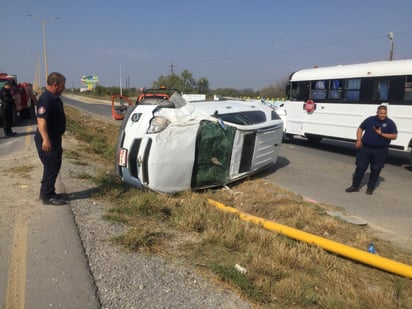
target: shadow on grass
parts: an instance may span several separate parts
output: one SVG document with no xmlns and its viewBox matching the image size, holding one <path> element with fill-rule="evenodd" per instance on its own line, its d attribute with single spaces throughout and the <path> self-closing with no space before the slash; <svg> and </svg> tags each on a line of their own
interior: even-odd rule
<svg viewBox="0 0 412 309">
<path fill-rule="evenodd" d="M 81 191 L 73 192 L 62 194 L 64 198 L 68 201 L 80 200 L 85 199 L 92 197 L 92 196 L 102 192 L 102 190 L 101 186 L 97 186 L 99 187 L 95 187 L 87 189 Z"/>
</svg>

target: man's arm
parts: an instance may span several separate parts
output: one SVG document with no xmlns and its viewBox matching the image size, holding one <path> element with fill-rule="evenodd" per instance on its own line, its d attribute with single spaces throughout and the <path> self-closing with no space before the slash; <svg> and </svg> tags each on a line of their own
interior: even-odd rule
<svg viewBox="0 0 412 309">
<path fill-rule="evenodd" d="M 362 143 L 361 138 L 362 140 L 363 129 L 362 129 L 359 127 L 356 132 L 356 141 L 355 146 L 356 148 L 360 148 L 362 147 Z"/>
<path fill-rule="evenodd" d="M 381 133 L 380 136 L 386 139 L 393 140 L 395 140 L 397 137 L 397 133 Z"/>
<path fill-rule="evenodd" d="M 42 145 L 42 150 L 46 152 L 49 152 L 52 148 L 48 134 L 47 129 L 47 123 L 46 119 L 42 118 L 37 118 L 37 121 L 38 129 L 41 135 L 43 140 Z"/>
<path fill-rule="evenodd" d="M 381 128 L 380 127 L 378 128 L 374 128 L 375 133 L 382 137 L 386 139 L 393 140 L 395 140 L 397 137 L 397 133 L 383 133 Z"/>
</svg>

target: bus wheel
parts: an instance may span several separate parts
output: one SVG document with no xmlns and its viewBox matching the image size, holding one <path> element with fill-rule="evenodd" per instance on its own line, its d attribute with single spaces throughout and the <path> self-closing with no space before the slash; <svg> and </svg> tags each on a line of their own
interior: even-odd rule
<svg viewBox="0 0 412 309">
<path fill-rule="evenodd" d="M 317 143 L 321 141 L 322 139 L 322 137 L 321 136 L 313 135 L 305 135 L 305 136 L 308 140 L 309 142 L 313 143 Z"/>
<path fill-rule="evenodd" d="M 289 134 L 284 132 L 283 134 L 282 141 L 284 143 L 290 142 L 292 141 L 294 136 L 293 134 Z"/>
</svg>

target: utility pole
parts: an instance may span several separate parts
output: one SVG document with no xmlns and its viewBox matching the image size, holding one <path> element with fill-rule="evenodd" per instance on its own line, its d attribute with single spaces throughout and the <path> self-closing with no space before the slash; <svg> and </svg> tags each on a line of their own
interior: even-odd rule
<svg viewBox="0 0 412 309">
<path fill-rule="evenodd" d="M 171 75 L 174 75 L 174 67 L 177 65 L 172 63 L 170 64 L 169 65 L 171 73 Z"/>
<path fill-rule="evenodd" d="M 120 94 L 122 97 L 122 69 L 120 65 Z"/>
<path fill-rule="evenodd" d="M 389 60 L 392 61 L 393 59 L 394 44 L 393 41 L 394 36 L 393 32 L 389 32 L 387 36 L 390 41 L 390 53 Z"/>
<path fill-rule="evenodd" d="M 42 27 L 43 41 L 43 54 L 44 58 L 45 76 L 45 80 L 47 85 L 48 69 L 47 57 L 46 40 L 46 33 L 45 29 L 46 23 L 53 20 L 58 20 L 62 18 L 58 17 L 52 17 L 45 19 L 41 19 L 31 14 L 27 14 L 26 16 L 33 18 L 39 21 L 40 21 Z"/>
<path fill-rule="evenodd" d="M 33 87 L 34 91 L 38 93 L 39 95 L 41 92 L 41 80 L 40 63 L 40 57 L 38 54 L 37 59 L 37 65 L 36 72 L 34 78 Z"/>
</svg>

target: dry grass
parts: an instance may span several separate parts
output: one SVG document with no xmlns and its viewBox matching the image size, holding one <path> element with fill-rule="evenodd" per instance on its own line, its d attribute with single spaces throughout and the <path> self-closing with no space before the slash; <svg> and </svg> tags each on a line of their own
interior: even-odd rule
<svg viewBox="0 0 412 309">
<path fill-rule="evenodd" d="M 207 203 L 208 197 L 251 214 L 258 216 L 363 250 L 373 241 L 379 254 L 391 259 L 411 265 L 412 261 L 410 253 L 374 236 L 367 227 L 356 226 L 328 216 L 325 212 L 333 207 L 325 205 L 316 205 L 303 200 L 301 196 L 283 189 L 259 177 L 249 179 L 232 185 L 230 189 L 223 188 L 198 192 L 182 192 L 173 196 L 161 195 L 148 191 L 141 191 L 123 186 L 117 178 L 106 174 L 93 180 L 99 184 L 98 197 L 113 205 L 104 217 L 122 223 L 130 227 L 126 233 L 117 237 L 115 241 L 133 251 L 137 250 L 151 254 L 160 254 L 166 257 L 192 266 L 205 275 L 234 289 L 262 308 L 412 308 L 412 280 L 382 271 L 336 255 L 306 244 L 263 229 L 258 226 L 243 221 L 231 214 L 223 213 Z M 116 129 L 99 130 L 104 124 L 97 124 L 96 121 L 77 116 L 76 122 L 72 119 L 71 131 L 75 129 L 80 139 L 86 133 L 88 139 L 93 132 L 107 143 L 105 152 L 113 151 L 117 133 Z M 84 156 L 96 156 L 95 161 L 101 161 L 106 167 L 114 164 L 91 147 Z M 245 274 L 236 270 L 236 264 L 247 270 Z M 74 117 L 70 110 L 68 117 Z M 84 153 L 78 148 L 76 152 Z M 89 127 L 92 122 L 94 129 Z"/>
<path fill-rule="evenodd" d="M 19 166 L 10 167 L 4 170 L 3 170 L 2 174 L 6 175 L 10 175 L 12 177 L 16 176 L 21 177 L 30 178 L 31 176 L 31 172 L 34 168 L 34 166 L 32 165 L 28 165 L 24 164 Z"/>
</svg>

